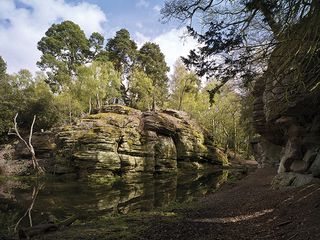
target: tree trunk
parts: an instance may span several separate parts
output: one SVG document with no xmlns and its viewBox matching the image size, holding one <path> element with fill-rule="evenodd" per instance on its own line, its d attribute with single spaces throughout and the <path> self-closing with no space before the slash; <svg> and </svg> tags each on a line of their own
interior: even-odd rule
<svg viewBox="0 0 320 240">
<path fill-rule="evenodd" d="M 90 115 L 92 111 L 92 99 L 90 96 L 89 103 L 89 107 L 88 114 Z"/>
<path fill-rule="evenodd" d="M 96 100 L 98 111 L 99 113 L 101 110 L 101 103 L 100 98 L 98 92 L 96 95 Z"/>
<path fill-rule="evenodd" d="M 152 111 L 156 111 L 155 97 L 154 93 L 153 95 L 152 104 Z"/>
</svg>

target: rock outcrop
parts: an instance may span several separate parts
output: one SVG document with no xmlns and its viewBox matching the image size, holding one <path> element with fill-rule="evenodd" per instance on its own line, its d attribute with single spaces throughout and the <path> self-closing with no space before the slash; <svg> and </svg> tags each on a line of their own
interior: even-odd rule
<svg viewBox="0 0 320 240">
<path fill-rule="evenodd" d="M 180 163 L 185 163 L 190 167 L 199 168 L 201 164 L 222 165 L 227 164 L 227 158 L 218 149 L 214 147 L 212 141 L 208 135 L 204 134 L 203 130 L 184 113 L 173 110 L 165 110 L 157 112 L 142 112 L 128 107 L 117 105 L 104 107 L 100 113 L 90 115 L 82 119 L 76 124 L 69 126 L 64 126 L 58 130 L 56 142 L 57 146 L 55 161 L 51 170 L 57 174 L 76 171 L 80 174 L 85 174 L 91 176 L 108 176 L 113 177 L 118 175 L 125 176 L 130 176 L 134 174 L 172 173 L 178 171 Z"/>
<path fill-rule="evenodd" d="M 319 24 L 320 16 L 318 12 L 314 12 L 304 17 L 302 21 L 293 26 L 279 37 L 280 40 L 270 58 L 267 70 L 261 78 L 257 80 L 254 90 L 255 99 L 253 112 L 254 124 L 258 133 L 270 142 L 284 148 L 279 160 L 280 164 L 278 172 L 283 174 L 291 172 L 319 177 L 320 141 L 320 106 L 319 102 L 320 92 L 319 82 L 320 70 L 319 65 L 320 33 Z"/>
<path fill-rule="evenodd" d="M 250 143 L 252 148 L 255 160 L 258 162 L 258 167 L 262 168 L 269 167 L 275 167 L 279 165 L 279 160 L 281 156 L 282 151 L 282 147 L 274 144 L 270 142 L 264 138 L 260 137 L 255 137 L 257 138 L 252 139 Z"/>
</svg>

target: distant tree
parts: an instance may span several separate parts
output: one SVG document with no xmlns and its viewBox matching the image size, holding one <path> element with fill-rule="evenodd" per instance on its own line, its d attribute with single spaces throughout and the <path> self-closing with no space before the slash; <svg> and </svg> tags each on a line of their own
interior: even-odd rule
<svg viewBox="0 0 320 240">
<path fill-rule="evenodd" d="M 104 42 L 104 37 L 99 33 L 96 32 L 92 33 L 89 39 L 90 53 L 92 59 L 94 59 L 101 54 L 102 50 L 103 50 Z"/>
<path fill-rule="evenodd" d="M 127 94 L 128 88 L 124 85 L 127 78 L 136 59 L 137 53 L 137 46 L 135 42 L 130 38 L 130 33 L 126 29 L 122 29 L 117 31 L 115 37 L 108 40 L 106 47 L 106 52 L 109 61 L 113 63 L 115 68 L 120 74 L 122 79 L 121 88 L 121 92 L 123 100 L 128 104 L 128 98 Z"/>
<path fill-rule="evenodd" d="M 61 119 L 60 118 L 59 110 L 55 103 L 55 96 L 51 91 L 48 85 L 45 83 L 46 77 L 43 72 L 38 72 L 32 79 L 32 83 L 29 88 L 24 91 L 25 98 L 26 103 L 25 107 L 21 111 L 21 118 L 23 121 L 23 125 L 20 126 L 26 127 L 30 125 L 32 121 L 32 116 L 36 115 L 37 119 L 34 125 L 34 129 L 37 131 L 44 129 L 46 130 L 59 123 Z"/>
<path fill-rule="evenodd" d="M 122 74 L 126 74 L 128 73 L 130 68 L 134 62 L 136 58 L 137 52 L 137 46 L 135 42 L 130 38 L 130 34 L 127 29 L 122 29 L 118 31 L 117 30 L 115 37 L 108 40 L 107 44 L 106 45 L 106 50 L 108 54 L 109 58 L 109 59 L 114 65 L 116 70 Z"/>
<path fill-rule="evenodd" d="M 16 103 L 11 100 L 14 98 L 14 94 L 12 92 L 12 88 L 10 84 L 9 85 L 8 77 L 6 73 L 6 67 L 7 69 L 6 63 L 0 55 L 0 109 L 0 141 L 12 125 L 12 120 L 15 114 L 12 110 L 15 104 Z"/>
<path fill-rule="evenodd" d="M 167 98 L 168 94 L 168 79 L 167 75 L 169 68 L 166 63 L 164 54 L 161 51 L 159 45 L 155 44 L 156 43 L 146 42 L 141 48 L 138 55 L 137 62 L 139 66 L 146 74 L 152 81 L 152 84 L 154 88 L 153 95 L 153 106 L 156 104 L 162 106 Z"/>
<path fill-rule="evenodd" d="M 0 55 L 0 79 L 4 78 L 4 77 L 6 73 L 7 67 L 6 63 Z"/>
<path fill-rule="evenodd" d="M 37 130 L 50 128 L 55 124 L 59 122 L 59 109 L 56 108 L 54 96 L 49 87 L 45 82 L 46 76 L 42 73 L 37 73 L 35 78 L 28 70 L 22 69 L 16 74 L 11 75 L 7 74 L 5 78 L 0 78 L 0 138 L 4 136 L 13 125 L 12 119 L 13 119 L 16 113 L 19 113 L 19 119 L 17 119 L 19 126 L 23 128 L 28 128 L 32 123 L 34 115 L 37 115 L 37 120 L 34 124 L 34 129 Z"/>
<path fill-rule="evenodd" d="M 171 79 L 171 98 L 173 106 L 179 110 L 183 110 L 183 101 L 187 94 L 190 94 L 195 95 L 199 92 L 200 88 L 201 82 L 200 78 L 193 72 L 187 70 L 182 61 L 177 61 L 175 64 L 174 68 L 174 72 Z"/>
<path fill-rule="evenodd" d="M 90 44 L 84 33 L 79 26 L 71 21 L 65 21 L 59 24 L 53 24 L 47 31 L 42 39 L 38 43 L 38 48 L 42 53 L 41 59 L 36 63 L 42 70 L 47 71 L 48 77 L 47 81 L 53 91 L 60 91 L 63 85 L 69 84 L 73 76 L 75 75 L 77 67 L 87 62 L 90 55 Z M 95 49 L 94 51 L 98 50 L 101 42 L 101 37 L 97 34 L 93 34 L 91 40 L 91 46 Z"/>
<path fill-rule="evenodd" d="M 79 99 L 88 110 L 89 114 L 91 111 L 94 105 L 96 109 L 100 110 L 104 102 L 108 102 L 116 98 L 120 98 L 120 87 L 121 81 L 119 73 L 115 70 L 111 62 L 103 62 L 97 61 L 88 66 L 83 66 L 79 67 L 78 72 L 78 79 L 72 89 L 73 94 L 75 98 Z"/>
<path fill-rule="evenodd" d="M 17 112 L 23 111 L 28 105 L 28 101 L 30 97 L 30 88 L 32 85 L 32 77 L 31 73 L 27 70 L 21 70 L 16 74 L 12 75 L 6 74 L 0 78 L 0 134 L 2 136 L 8 132 L 9 128 L 13 126 L 12 120 Z M 23 120 L 20 118 L 21 122 L 19 122 L 23 124 Z"/>
<path fill-rule="evenodd" d="M 130 77 L 129 94 L 130 92 L 130 105 L 135 108 L 142 110 L 150 110 L 152 106 L 152 103 L 154 88 L 153 84 L 152 79 L 148 77 L 146 73 L 136 68 L 137 69 L 134 69 Z"/>
</svg>

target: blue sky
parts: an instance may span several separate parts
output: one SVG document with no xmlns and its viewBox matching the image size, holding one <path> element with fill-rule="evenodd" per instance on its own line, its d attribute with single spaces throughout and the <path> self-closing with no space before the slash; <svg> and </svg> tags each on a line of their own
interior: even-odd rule
<svg viewBox="0 0 320 240">
<path fill-rule="evenodd" d="M 7 63 L 9 72 L 13 73 L 25 68 L 35 72 L 39 70 L 36 66 L 36 61 L 40 59 L 41 54 L 37 49 L 37 43 L 52 24 L 67 20 L 71 20 L 78 24 L 85 32 L 87 36 L 96 31 L 102 33 L 107 39 L 113 36 L 117 30 L 124 28 L 128 29 L 133 39 L 141 46 L 144 42 L 149 41 L 156 42 L 160 47 L 165 56 L 168 64 L 172 71 L 174 63 L 181 55 L 186 56 L 190 49 L 196 47 L 196 42 L 190 38 L 181 38 L 185 33 L 185 29 L 179 22 L 172 22 L 164 24 L 160 22 L 160 10 L 164 3 L 164 0 L 0 0 L 0 55 L 4 58 Z"/>
<path fill-rule="evenodd" d="M 164 3 L 164 0 L 89 0 L 85 2 L 98 5 L 106 15 L 108 20 L 105 24 L 105 29 L 125 28 L 132 32 L 138 31 L 149 37 L 155 37 L 160 34 L 168 31 L 173 28 L 178 26 L 178 22 L 172 22 L 164 24 L 160 21 L 161 19 L 160 10 Z M 75 4 L 83 2 L 82 0 L 68 0 L 67 2 Z"/>
</svg>

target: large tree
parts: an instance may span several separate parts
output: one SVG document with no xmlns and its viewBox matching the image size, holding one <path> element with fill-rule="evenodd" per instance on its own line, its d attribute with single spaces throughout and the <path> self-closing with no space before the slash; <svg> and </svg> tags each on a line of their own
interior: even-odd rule
<svg viewBox="0 0 320 240">
<path fill-rule="evenodd" d="M 42 53 L 41 59 L 36 63 L 42 70 L 47 71 L 48 77 L 48 83 L 53 91 L 59 91 L 64 85 L 69 83 L 76 72 L 77 67 L 87 62 L 90 55 L 90 44 L 83 31 L 79 26 L 71 21 L 65 21 L 59 24 L 53 24 L 47 31 L 42 39 L 38 43 L 38 48 Z M 95 50 L 99 49 L 102 40 L 100 36 L 94 35 L 91 39 L 91 45 Z"/>
<path fill-rule="evenodd" d="M 199 48 L 190 52 L 188 58 L 184 58 L 184 62 L 189 66 L 195 67 L 198 74 L 202 76 L 206 75 L 209 77 L 215 75 L 220 82 L 217 86 L 210 90 L 212 101 L 215 93 L 227 82 L 231 80 L 241 81 L 242 83 L 246 83 L 250 82 L 263 73 L 267 66 L 269 57 L 272 52 L 279 43 L 288 42 L 293 40 L 300 44 L 306 41 L 305 36 L 310 36 L 309 32 L 311 31 L 306 23 L 305 33 L 300 36 L 289 33 L 295 31 L 295 27 L 305 21 L 314 13 L 320 12 L 320 2 L 317 0 L 293 0 L 289 1 L 285 0 L 244 0 L 240 1 L 224 0 L 167 0 L 164 7 L 161 11 L 164 19 L 168 20 L 175 18 L 184 22 L 191 21 L 188 25 L 189 33 L 197 39 L 201 44 Z M 298 45 L 296 55 L 300 54 Z"/>
<path fill-rule="evenodd" d="M 113 63 L 116 70 L 120 74 L 122 79 L 121 90 L 122 97 L 125 103 L 129 104 L 128 93 L 127 95 L 128 89 L 125 84 L 125 83 L 130 73 L 131 69 L 135 62 L 137 54 L 137 46 L 135 42 L 130 38 L 130 33 L 125 29 L 120 29 L 113 38 L 109 39 L 106 45 L 106 52 L 108 60 Z"/>
<path fill-rule="evenodd" d="M 100 33 L 96 32 L 95 32 L 93 33 L 92 33 L 89 39 L 90 53 L 91 60 L 96 58 L 103 53 L 104 42 L 104 38 Z"/>
<path fill-rule="evenodd" d="M 134 62 L 136 58 L 137 50 L 137 46 L 135 42 L 130 38 L 130 33 L 125 29 L 120 29 L 120 30 L 116 32 L 116 34 L 114 38 L 109 39 L 106 45 L 106 50 L 108 54 L 109 59 L 114 65 L 116 70 L 120 72 L 122 74 L 126 74 L 128 73 L 130 68 Z"/>
<path fill-rule="evenodd" d="M 153 105 L 156 104 L 162 106 L 167 98 L 168 92 L 168 78 L 167 74 L 170 69 L 165 61 L 165 57 L 160 48 L 156 43 L 147 42 L 140 48 L 137 60 L 138 64 L 146 74 L 152 81 L 154 89 L 153 94 Z"/>
</svg>

